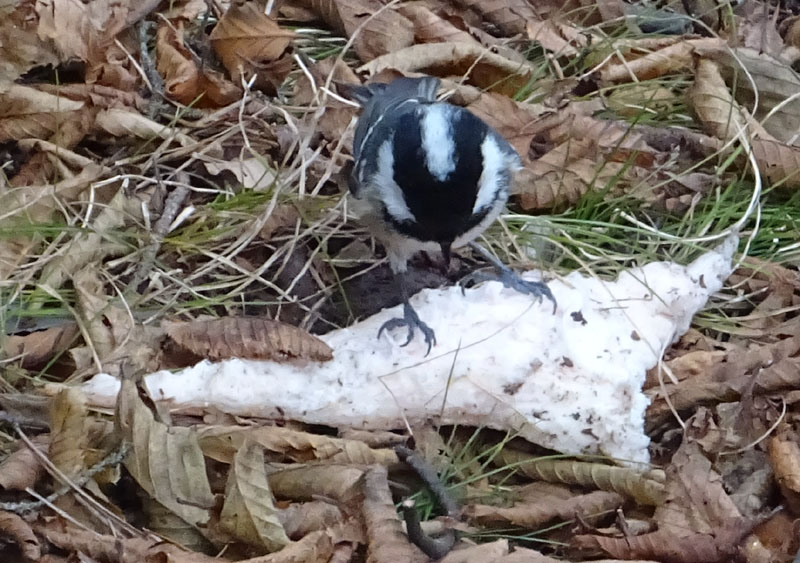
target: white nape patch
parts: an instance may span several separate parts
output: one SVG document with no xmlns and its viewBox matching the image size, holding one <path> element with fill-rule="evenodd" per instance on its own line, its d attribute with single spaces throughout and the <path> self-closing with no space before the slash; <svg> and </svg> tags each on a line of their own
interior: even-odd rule
<svg viewBox="0 0 800 563">
<path fill-rule="evenodd" d="M 491 135 L 487 135 L 481 145 L 481 151 L 483 158 L 483 170 L 479 181 L 479 185 L 475 203 L 473 209 L 473 213 L 492 205 L 498 197 L 499 192 L 503 190 L 507 190 L 507 186 L 501 185 L 502 174 L 509 166 L 509 157 L 500 147 L 495 138 Z"/>
<path fill-rule="evenodd" d="M 416 220 L 407 205 L 401 189 L 394 179 L 394 166 L 393 141 L 389 138 L 380 146 L 377 157 L 377 170 L 370 183 L 378 193 L 381 201 L 385 206 L 388 213 L 395 219 L 399 221 L 409 220 L 414 221 Z"/>
<path fill-rule="evenodd" d="M 455 147 L 450 120 L 453 111 L 449 106 L 442 104 L 435 104 L 424 107 L 424 115 L 421 125 L 421 139 L 426 161 L 426 165 L 430 173 L 440 181 L 445 181 L 448 175 L 455 170 L 456 163 L 454 157 Z"/>
</svg>

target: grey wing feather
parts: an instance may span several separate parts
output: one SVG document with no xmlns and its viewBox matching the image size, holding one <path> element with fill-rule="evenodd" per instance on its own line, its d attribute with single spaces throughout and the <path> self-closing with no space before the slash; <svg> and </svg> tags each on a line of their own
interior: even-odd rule
<svg viewBox="0 0 800 563">
<path fill-rule="evenodd" d="M 365 142 L 370 132 L 380 120 L 405 101 L 414 100 L 425 103 L 434 102 L 437 90 L 441 82 L 437 77 L 410 78 L 402 77 L 388 84 L 372 84 L 352 90 L 354 98 L 364 107 L 354 134 L 353 153 L 355 164 L 349 179 L 349 187 L 352 193 L 357 196 L 360 180 L 373 172 L 372 168 L 376 163 L 377 151 L 384 139 L 372 139 L 369 146 L 365 148 Z"/>
</svg>

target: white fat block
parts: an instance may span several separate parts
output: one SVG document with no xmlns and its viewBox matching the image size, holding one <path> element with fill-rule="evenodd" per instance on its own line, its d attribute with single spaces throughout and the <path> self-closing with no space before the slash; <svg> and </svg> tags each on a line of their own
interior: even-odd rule
<svg viewBox="0 0 800 563">
<path fill-rule="evenodd" d="M 214 407 L 230 414 L 295 420 L 328 425 L 369 429 L 393 429 L 424 422 L 480 426 L 513 431 L 532 442 L 568 454 L 602 454 L 630 462 L 647 462 L 649 439 L 643 431 L 644 414 L 648 401 L 641 389 L 647 370 L 655 366 L 665 348 L 689 328 L 692 318 L 731 273 L 731 259 L 738 240 L 734 235 L 687 266 L 666 262 L 654 262 L 622 272 L 616 281 L 605 281 L 576 272 L 548 284 L 559 304 L 554 315 L 550 301 L 538 302 L 492 281 L 462 293 L 457 287 L 421 291 L 411 299 L 419 315 L 436 333 L 438 343 L 426 359 L 424 338 L 417 330 L 414 340 L 405 348 L 406 328 L 376 338 L 379 327 L 388 319 L 403 315 L 400 307 L 391 308 L 354 325 L 322 336 L 334 352 L 334 360 L 325 363 L 256 361 L 233 359 L 217 363 L 205 361 L 176 373 L 161 371 L 145 377 L 147 386 L 155 400 L 169 400 L 174 406 Z M 120 387 L 117 379 L 100 373 L 83 386 L 92 403 L 111 406 Z M 527 272 L 526 279 L 540 279 L 536 273 Z"/>
</svg>

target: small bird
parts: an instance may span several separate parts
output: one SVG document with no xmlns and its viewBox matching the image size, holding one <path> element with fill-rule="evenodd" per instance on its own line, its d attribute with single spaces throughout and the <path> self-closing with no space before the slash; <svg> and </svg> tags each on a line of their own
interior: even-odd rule
<svg viewBox="0 0 800 563">
<path fill-rule="evenodd" d="M 507 203 L 512 172 L 522 167 L 518 154 L 498 133 L 466 109 L 435 100 L 440 80 L 434 77 L 412 78 L 403 77 L 386 84 L 379 83 L 347 87 L 347 94 L 360 103 L 363 109 L 355 130 L 353 152 L 354 162 L 349 181 L 355 213 L 386 250 L 404 307 L 403 317 L 392 319 L 383 324 L 378 333 L 400 327 L 409 329 L 405 345 L 411 342 L 416 328 L 421 331 L 428 346 L 426 356 L 436 342 L 434 331 L 422 321 L 411 305 L 404 277 L 408 259 L 419 250 L 441 250 L 445 263 L 449 265 L 451 250 L 468 244 L 494 266 L 497 274 L 493 277 L 510 287 L 538 298 L 546 297 L 556 305 L 553 295 L 544 283 L 524 280 L 474 241 L 501 213 Z M 484 274 L 476 277 L 481 281 L 491 278 Z"/>
</svg>

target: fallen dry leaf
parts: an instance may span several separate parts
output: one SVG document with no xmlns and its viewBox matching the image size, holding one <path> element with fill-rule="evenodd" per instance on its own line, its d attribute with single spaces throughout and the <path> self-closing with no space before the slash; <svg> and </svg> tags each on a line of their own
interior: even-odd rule
<svg viewBox="0 0 800 563">
<path fill-rule="evenodd" d="M 775 478 L 790 509 L 795 514 L 800 514 L 800 444 L 796 433 L 788 425 L 783 424 L 776 435 L 772 436 L 769 441 L 769 450 L 770 462 L 775 474 Z"/>
<path fill-rule="evenodd" d="M 39 542 L 29 524 L 24 521 L 21 517 L 14 513 L 2 511 L 0 514 L 0 535 L 7 541 L 17 545 L 20 553 L 25 560 L 33 562 L 38 561 L 41 556 L 41 547 Z"/>
<path fill-rule="evenodd" d="M 523 0 L 455 0 L 455 4 L 467 10 L 473 10 L 479 13 L 487 20 L 496 26 L 505 33 L 512 35 L 525 32 L 525 23 L 532 20 L 538 20 L 539 16 L 530 3 Z"/>
<path fill-rule="evenodd" d="M 397 51 L 414 43 L 414 26 L 409 20 L 391 7 L 382 5 L 378 0 L 296 0 L 297 4 L 313 11 L 335 32 L 344 34 L 353 40 L 353 48 L 361 60 L 365 62 L 378 56 Z"/>
<path fill-rule="evenodd" d="M 205 455 L 219 461 L 230 463 L 236 451 L 247 441 L 255 442 L 268 451 L 268 460 L 279 462 L 304 462 L 321 461 L 331 463 L 348 463 L 365 465 L 378 464 L 389 466 L 398 462 L 396 454 L 390 449 L 373 449 L 359 441 L 319 435 L 276 426 L 241 427 L 237 426 L 210 426 L 198 428 L 199 443 Z"/>
<path fill-rule="evenodd" d="M 290 541 L 278 517 L 264 467 L 265 462 L 263 446 L 245 439 L 233 458 L 225 491 L 225 499 L 220 515 L 220 527 L 235 538 L 248 544 L 265 548 L 269 552 L 277 551 L 287 545 Z"/>
<path fill-rule="evenodd" d="M 466 31 L 455 26 L 451 22 L 437 14 L 426 6 L 419 2 L 411 2 L 399 5 L 398 11 L 413 23 L 416 42 L 421 43 L 454 42 L 473 43 L 479 45 L 478 41 Z"/>
<path fill-rule="evenodd" d="M 533 70 L 532 66 L 526 60 L 512 60 L 474 43 L 430 43 L 410 46 L 376 58 L 359 68 L 372 76 L 388 69 L 399 71 L 403 73 L 420 72 L 436 76 L 465 76 L 467 84 L 511 96 L 527 85 Z"/>
<path fill-rule="evenodd" d="M 139 485 L 150 496 L 182 518 L 185 522 L 202 530 L 210 517 L 210 511 L 215 504 L 207 474 L 205 461 L 194 430 L 190 428 L 168 426 L 156 420 L 153 413 L 142 400 L 133 381 L 126 377 L 119 394 L 115 414 L 115 425 L 120 438 L 132 446 L 125 460 L 125 466 Z"/>
<path fill-rule="evenodd" d="M 48 456 L 55 466 L 70 479 L 74 480 L 83 473 L 86 468 L 86 457 L 89 446 L 88 423 L 88 412 L 84 395 L 77 388 L 65 388 L 53 398 L 51 405 L 51 437 L 48 452 Z"/>
<path fill-rule="evenodd" d="M 40 458 L 24 444 L 20 442 L 17 449 L 0 462 L 0 487 L 9 491 L 23 491 L 27 488 L 33 488 L 46 473 L 45 469 Z M 33 437 L 32 441 L 43 455 L 46 455 L 50 440 L 49 434 L 43 434 Z"/>
<path fill-rule="evenodd" d="M 676 72 L 691 70 L 694 66 L 694 53 L 700 50 L 707 52 L 721 50 L 725 44 L 723 40 L 717 38 L 686 39 L 678 43 L 672 44 L 632 60 L 627 59 L 623 62 L 614 62 L 603 67 L 600 71 L 600 76 L 603 81 L 613 82 L 644 81 Z"/>
<path fill-rule="evenodd" d="M 602 491 L 594 491 L 586 494 L 576 495 L 571 498 L 554 500 L 545 496 L 533 502 L 519 502 L 510 507 L 500 507 L 477 504 L 472 504 L 465 507 L 465 514 L 473 523 L 498 527 L 516 526 L 533 529 L 540 527 L 553 519 L 570 520 L 578 515 L 585 521 L 591 522 L 595 519 L 603 517 L 622 506 L 624 498 L 617 493 Z"/>
<path fill-rule="evenodd" d="M 77 325 L 73 323 L 66 323 L 48 329 L 34 331 L 24 335 L 12 335 L 6 336 L 3 346 L 3 351 L 5 358 L 13 358 L 24 368 L 29 369 L 42 365 L 65 351 L 74 344 L 79 333 Z"/>
<path fill-rule="evenodd" d="M 363 493 L 364 497 L 363 514 L 366 526 L 368 542 L 368 560 L 377 563 L 392 563 L 401 561 L 411 563 L 423 563 L 430 560 L 418 548 L 410 543 L 395 509 L 390 490 L 386 468 L 376 466 L 367 470 L 363 478 Z"/>
<path fill-rule="evenodd" d="M 68 99 L 57 95 L 50 94 L 29 86 L 11 85 L 0 89 L 0 142 L 30 138 L 48 139 L 53 135 L 66 123 L 80 119 L 84 115 L 85 103 Z"/>
<path fill-rule="evenodd" d="M 648 505 L 658 505 L 663 502 L 664 496 L 663 476 L 657 472 L 645 473 L 631 469 L 603 464 L 570 460 L 538 459 L 534 456 L 505 447 L 499 454 L 498 459 L 502 464 L 517 467 L 520 472 L 534 479 L 554 483 L 560 483 L 600 489 L 609 492 L 614 492 L 634 498 L 638 503 Z"/>
<path fill-rule="evenodd" d="M 164 79 L 166 94 L 184 105 L 193 105 L 197 107 L 223 107 L 241 98 L 241 88 L 204 64 L 201 70 L 192 54 L 183 43 L 183 23 L 179 22 L 174 25 L 162 24 L 159 28 L 156 41 L 157 69 Z"/>
<path fill-rule="evenodd" d="M 220 319 L 182 323 L 166 323 L 165 328 L 168 335 L 180 345 L 188 349 L 198 356 L 219 359 L 235 357 L 254 359 L 265 359 L 279 360 L 300 359 L 316 361 L 324 361 L 332 359 L 332 350 L 322 341 L 305 331 L 297 327 L 269 319 L 241 317 L 226 317 Z"/>
<path fill-rule="evenodd" d="M 294 32 L 280 27 L 274 20 L 265 13 L 265 2 L 253 1 L 240 4 L 232 4 L 210 34 L 211 45 L 227 70 L 234 84 L 239 85 L 246 83 L 255 75 L 254 87 L 274 95 L 291 69 L 291 65 L 287 50 L 295 36 Z"/>
</svg>

